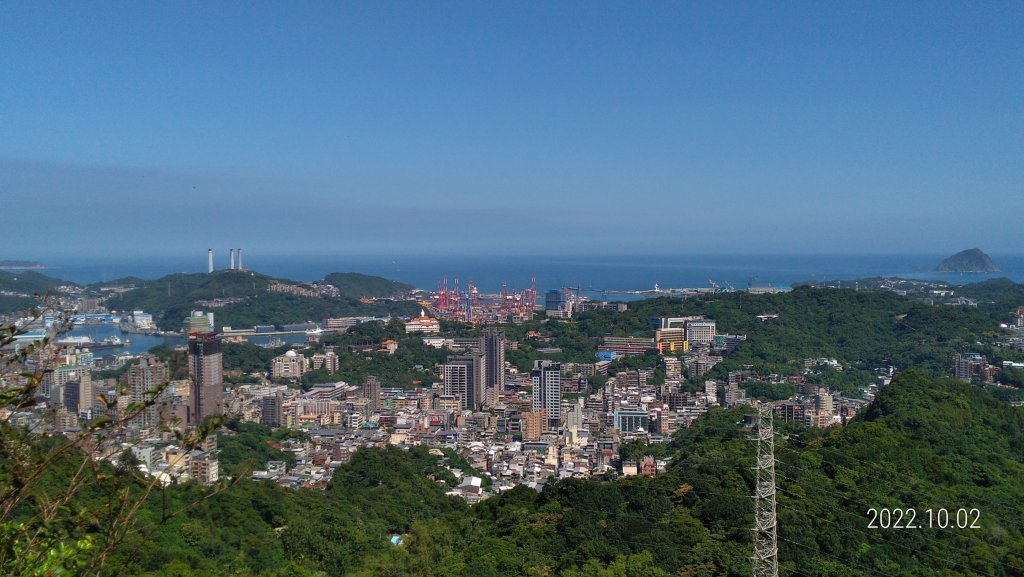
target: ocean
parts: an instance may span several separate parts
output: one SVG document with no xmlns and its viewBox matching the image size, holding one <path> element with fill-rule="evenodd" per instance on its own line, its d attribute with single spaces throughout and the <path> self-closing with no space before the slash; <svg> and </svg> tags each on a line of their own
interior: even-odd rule
<svg viewBox="0 0 1024 577">
<path fill-rule="evenodd" d="M 656 284 L 664 289 L 710 287 L 714 283 L 739 289 L 755 286 L 789 287 L 794 283 L 811 280 L 847 280 L 880 276 L 942 281 L 965 284 L 1003 277 L 1024 283 L 1024 255 L 991 255 L 1003 272 L 987 274 L 936 273 L 931 271 L 946 255 L 687 255 L 461 256 L 455 255 L 421 256 L 304 256 L 266 256 L 246 253 L 245 267 L 267 275 L 301 281 L 317 280 L 332 272 L 356 272 L 389 278 L 432 291 L 446 275 L 449 288 L 453 288 L 456 278 L 463 290 L 471 280 L 482 292 L 498 292 L 504 281 L 511 291 L 530 287 L 531 277 L 536 276 L 538 292 L 565 286 L 580 287 L 583 291 L 652 289 Z M 83 284 L 131 276 L 153 279 L 176 272 L 197 273 L 206 271 L 207 259 L 205 252 L 197 255 L 148 259 L 117 259 L 102 257 L 45 261 L 47 268 L 43 273 Z M 226 267 L 227 262 L 218 262 L 219 267 Z"/>
</svg>

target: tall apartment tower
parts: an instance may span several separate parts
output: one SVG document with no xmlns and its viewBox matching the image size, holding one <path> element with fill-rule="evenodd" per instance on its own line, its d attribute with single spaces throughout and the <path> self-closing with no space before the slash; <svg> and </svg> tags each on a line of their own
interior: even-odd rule
<svg viewBox="0 0 1024 577">
<path fill-rule="evenodd" d="M 170 373 L 168 364 L 160 361 L 154 355 L 142 355 L 137 364 L 133 365 L 128 369 L 127 376 L 128 387 L 126 392 L 131 403 L 142 402 L 152 399 L 153 395 L 147 393 L 156 389 L 170 380 Z M 143 427 L 156 426 L 158 419 L 158 412 L 155 404 L 143 410 L 137 418 L 133 419 L 132 423 Z"/>
<path fill-rule="evenodd" d="M 261 397 L 261 424 L 271 427 L 280 427 L 282 424 L 282 410 L 283 394 L 279 391 L 273 394 Z"/>
<path fill-rule="evenodd" d="M 460 407 L 464 409 L 476 410 L 485 402 L 485 386 L 486 362 L 484 354 L 479 352 L 474 352 L 470 354 L 449 356 L 443 367 L 445 394 L 457 396 L 461 399 Z"/>
<path fill-rule="evenodd" d="M 489 406 L 496 404 L 499 396 L 505 389 L 505 348 L 507 340 L 504 329 L 493 327 L 488 327 L 483 330 L 481 338 L 481 349 L 485 357 L 485 404 Z"/>
<path fill-rule="evenodd" d="M 557 429 L 560 423 L 562 394 L 561 387 L 561 363 L 545 360 L 536 360 L 532 372 L 533 396 L 532 409 L 535 411 L 546 408 L 548 416 L 548 428 Z"/>
<path fill-rule="evenodd" d="M 220 336 L 215 333 L 197 333 L 189 333 L 188 342 L 188 353 L 189 375 L 191 386 L 189 424 L 197 425 L 208 417 L 222 414 L 223 364 Z"/>
<path fill-rule="evenodd" d="M 80 387 L 80 382 L 76 380 L 69 380 L 64 385 L 61 401 L 69 413 L 77 419 L 79 412 L 79 407 L 81 394 Z"/>
<path fill-rule="evenodd" d="M 381 385 L 378 377 L 373 375 L 367 375 L 363 382 L 361 391 L 362 397 L 368 400 L 369 404 L 369 409 L 371 412 L 378 410 Z"/>
</svg>

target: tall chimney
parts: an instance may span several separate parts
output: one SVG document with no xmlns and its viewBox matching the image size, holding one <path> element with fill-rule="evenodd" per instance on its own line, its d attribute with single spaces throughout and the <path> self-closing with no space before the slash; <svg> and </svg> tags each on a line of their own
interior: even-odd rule
<svg viewBox="0 0 1024 577">
<path fill-rule="evenodd" d="M 235 266 L 235 256 L 234 249 L 229 249 L 230 253 L 230 261 L 229 270 L 234 270 Z"/>
<path fill-rule="evenodd" d="M 214 265 L 213 260 L 213 253 L 212 249 L 208 249 L 208 273 L 212 273 Z"/>
<path fill-rule="evenodd" d="M 242 249 L 238 247 L 238 270 L 244 270 L 243 266 L 242 257 Z"/>
</svg>

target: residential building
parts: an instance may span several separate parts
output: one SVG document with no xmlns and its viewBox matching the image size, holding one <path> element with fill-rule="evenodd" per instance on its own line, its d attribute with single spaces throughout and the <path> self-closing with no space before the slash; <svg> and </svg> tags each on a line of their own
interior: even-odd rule
<svg viewBox="0 0 1024 577">
<path fill-rule="evenodd" d="M 831 415 L 834 411 L 832 395 L 824 388 L 820 388 L 814 398 L 815 408 L 817 411 Z"/>
<path fill-rule="evenodd" d="M 130 403 L 143 403 L 154 400 L 155 391 L 170 380 L 170 374 L 169 365 L 152 355 L 142 355 L 137 363 L 129 367 L 127 374 L 127 392 Z M 158 424 L 158 415 L 157 406 L 154 404 L 142 410 L 137 418 L 133 419 L 133 424 L 142 427 L 151 427 Z"/>
<path fill-rule="evenodd" d="M 220 336 L 215 333 L 190 333 L 188 339 L 188 353 L 189 375 L 191 386 L 188 422 L 193 425 L 199 424 L 207 417 L 223 414 L 223 363 Z"/>
<path fill-rule="evenodd" d="M 731 384 L 721 388 L 718 391 L 720 405 L 726 407 L 732 407 L 736 405 L 741 401 L 745 399 L 745 390 L 735 384 Z"/>
<path fill-rule="evenodd" d="M 805 406 L 799 403 L 791 401 L 788 401 L 777 405 L 773 409 L 774 415 L 783 421 L 789 423 L 796 422 L 800 423 L 804 422 Z"/>
<path fill-rule="evenodd" d="M 653 477 L 657 475 L 657 462 L 653 456 L 647 455 L 639 462 L 639 474 L 644 476 Z"/>
<path fill-rule="evenodd" d="M 190 476 L 200 484 L 209 485 L 215 484 L 219 478 L 219 462 L 217 456 L 211 453 L 200 451 L 192 451 L 189 455 L 188 463 Z"/>
<path fill-rule="evenodd" d="M 984 356 L 978 353 L 959 353 L 954 356 L 953 369 L 955 378 L 959 379 L 965 382 L 971 382 L 975 380 L 986 380 L 987 372 L 986 370 L 987 362 Z"/>
<path fill-rule="evenodd" d="M 481 407 L 484 401 L 484 381 L 486 377 L 486 359 L 482 353 L 475 352 L 467 355 L 453 355 L 448 357 L 446 362 L 443 366 L 444 389 L 445 395 L 452 395 L 460 398 L 461 408 L 475 410 Z"/>
<path fill-rule="evenodd" d="M 548 413 L 546 409 L 539 409 L 522 414 L 522 441 L 532 441 L 539 440 L 544 431 L 548 429 Z"/>
<path fill-rule="evenodd" d="M 548 426 L 552 429 L 557 429 L 561 419 L 561 402 L 562 398 L 561 381 L 561 364 L 556 362 L 545 360 L 536 360 L 531 375 L 533 384 L 532 405 L 533 410 L 546 409 L 548 413 Z"/>
<path fill-rule="evenodd" d="M 333 350 L 329 349 L 322 353 L 314 354 L 311 358 L 311 366 L 312 370 L 316 370 L 323 369 L 332 374 L 338 372 L 340 365 L 340 361 L 339 357 Z"/>
<path fill-rule="evenodd" d="M 261 397 L 261 415 L 260 420 L 261 424 L 271 427 L 279 427 L 283 425 L 282 412 L 283 397 L 282 392 L 278 391 L 273 394 Z"/>
<path fill-rule="evenodd" d="M 505 351 L 507 340 L 504 329 L 493 327 L 486 327 L 482 332 L 480 347 L 485 357 L 485 377 L 484 381 L 485 393 L 484 406 L 490 407 L 496 404 L 498 398 L 505 390 Z"/>
<path fill-rule="evenodd" d="M 368 403 L 368 409 L 371 413 L 377 410 L 379 406 L 381 384 L 379 378 L 373 375 L 367 375 L 364 380 L 361 389 L 361 394 L 362 398 L 366 399 Z"/>
</svg>

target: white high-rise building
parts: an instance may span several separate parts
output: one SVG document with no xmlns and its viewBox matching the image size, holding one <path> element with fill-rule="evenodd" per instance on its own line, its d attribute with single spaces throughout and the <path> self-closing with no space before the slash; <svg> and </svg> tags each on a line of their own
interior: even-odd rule
<svg viewBox="0 0 1024 577">
<path fill-rule="evenodd" d="M 557 429 L 560 423 L 562 394 L 561 385 L 561 364 L 553 361 L 539 360 L 534 363 L 532 374 L 533 394 L 532 407 L 534 411 L 541 409 L 547 409 L 549 429 Z"/>
</svg>

